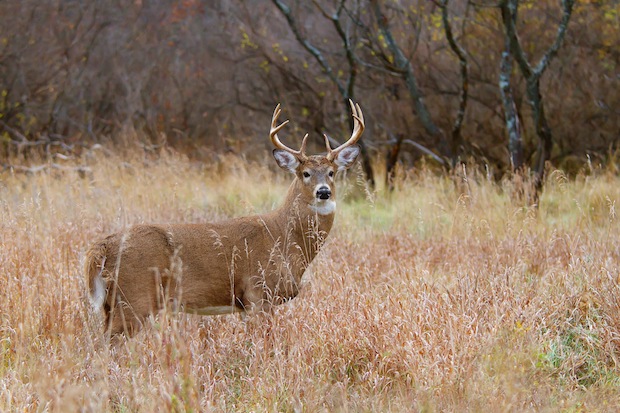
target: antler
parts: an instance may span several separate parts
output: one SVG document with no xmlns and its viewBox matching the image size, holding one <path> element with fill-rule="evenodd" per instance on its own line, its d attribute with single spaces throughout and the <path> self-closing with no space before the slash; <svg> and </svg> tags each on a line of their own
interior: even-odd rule
<svg viewBox="0 0 620 413">
<path fill-rule="evenodd" d="M 306 158 L 305 151 L 308 134 L 305 135 L 302 141 L 301 148 L 297 151 L 290 148 L 283 144 L 278 137 L 277 134 L 290 120 L 283 121 L 279 126 L 277 120 L 281 113 L 280 104 L 278 104 L 275 109 L 273 114 L 272 119 L 270 134 L 270 138 L 274 146 L 278 149 L 286 151 L 298 157 L 302 158 Z"/>
<path fill-rule="evenodd" d="M 324 134 L 327 150 L 328 152 L 327 157 L 330 161 L 334 160 L 337 156 L 339 152 L 348 147 L 357 143 L 361 136 L 365 128 L 363 115 L 360 107 L 358 104 L 354 104 L 350 98 L 349 101 L 352 110 L 352 114 L 355 123 L 353 131 L 351 136 L 348 141 L 343 144 L 332 150 L 327 136 Z"/>
</svg>

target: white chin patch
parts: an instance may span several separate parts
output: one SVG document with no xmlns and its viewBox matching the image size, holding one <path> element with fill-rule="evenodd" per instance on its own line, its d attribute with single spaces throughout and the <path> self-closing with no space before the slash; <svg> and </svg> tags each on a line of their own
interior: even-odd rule
<svg viewBox="0 0 620 413">
<path fill-rule="evenodd" d="M 320 215 L 329 215 L 334 213 L 336 209 L 336 202 L 333 200 L 315 200 L 315 202 L 309 206 L 313 211 Z"/>
</svg>

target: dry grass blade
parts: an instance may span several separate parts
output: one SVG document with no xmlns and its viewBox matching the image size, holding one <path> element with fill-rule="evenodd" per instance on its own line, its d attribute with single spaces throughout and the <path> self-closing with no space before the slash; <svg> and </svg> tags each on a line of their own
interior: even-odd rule
<svg viewBox="0 0 620 413">
<path fill-rule="evenodd" d="M 228 167 L 194 165 L 182 156 L 163 154 L 159 161 L 127 160 L 100 157 L 90 161 L 91 176 L 82 177 L 73 171 L 43 171 L 33 176 L 2 174 L 0 182 L 0 411 L 412 411 L 613 411 L 620 401 L 620 279 L 620 230 L 614 207 L 620 196 L 620 179 L 606 173 L 570 181 L 551 173 L 539 211 L 522 206 L 508 195 L 515 190 L 510 180 L 499 186 L 469 170 L 463 195 L 451 180 L 423 171 L 402 180 L 388 197 L 378 191 L 370 204 L 352 178 L 340 207 L 332 237 L 313 265 L 313 272 L 298 298 L 278 308 L 273 316 L 255 316 L 244 321 L 236 316 L 203 317 L 162 313 L 134 339 L 121 339 L 108 349 L 85 302 L 80 260 L 88 244 L 103 234 L 140 222 L 193 222 L 268 210 L 280 201 L 289 179 L 262 166 L 228 160 Z"/>
</svg>

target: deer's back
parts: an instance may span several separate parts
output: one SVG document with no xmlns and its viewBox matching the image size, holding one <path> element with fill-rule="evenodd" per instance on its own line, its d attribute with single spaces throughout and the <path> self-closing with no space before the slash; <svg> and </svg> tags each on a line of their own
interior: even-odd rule
<svg viewBox="0 0 620 413">
<path fill-rule="evenodd" d="M 248 287 L 242 283 L 250 276 L 259 275 L 260 271 L 267 268 L 273 244 L 268 241 L 264 224 L 257 219 L 245 218 L 216 223 L 194 224 L 137 225 L 108 237 L 97 244 L 105 252 L 104 277 L 109 281 L 117 281 L 120 290 L 125 297 L 150 297 L 146 301 L 153 302 L 158 292 L 150 286 L 157 284 L 169 289 L 167 296 L 180 296 L 185 305 L 192 307 L 194 303 L 199 307 L 207 303 L 215 306 L 231 305 L 232 287 L 238 297 Z"/>
</svg>

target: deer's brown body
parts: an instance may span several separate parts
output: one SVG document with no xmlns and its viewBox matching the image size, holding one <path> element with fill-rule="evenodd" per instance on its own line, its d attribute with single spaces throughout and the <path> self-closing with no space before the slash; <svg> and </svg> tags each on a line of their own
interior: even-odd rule
<svg viewBox="0 0 620 413">
<path fill-rule="evenodd" d="M 276 121 L 280 111 L 277 107 L 272 120 L 271 138 L 275 146 L 274 156 L 281 167 L 296 174 L 281 207 L 266 214 L 236 218 L 216 223 L 153 225 L 137 225 L 109 236 L 93 245 L 87 253 L 85 273 L 93 308 L 104 313 L 107 331 L 111 334 L 137 331 L 147 316 L 170 304 L 181 310 L 201 314 L 219 314 L 250 310 L 266 310 L 296 296 L 302 276 L 320 249 L 332 227 L 335 210 L 333 177 L 336 170 L 348 168 L 354 161 L 359 151 L 355 143 L 363 130 L 363 120 L 360 109 L 352 105 L 356 126 L 350 141 L 325 155 L 305 156 L 305 137 L 300 151 L 294 151 L 281 144 L 276 134 L 286 122 L 277 127 Z"/>
</svg>

